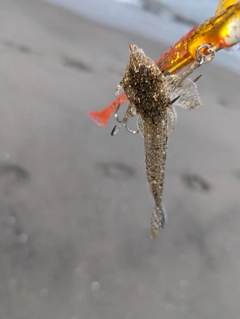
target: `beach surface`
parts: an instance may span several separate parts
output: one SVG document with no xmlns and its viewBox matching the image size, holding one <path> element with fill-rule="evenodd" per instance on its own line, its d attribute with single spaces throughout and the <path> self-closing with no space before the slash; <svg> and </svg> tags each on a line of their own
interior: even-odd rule
<svg viewBox="0 0 240 319">
<path fill-rule="evenodd" d="M 110 133 L 115 123 L 112 118 L 106 128 L 99 127 L 89 119 L 87 112 L 105 107 L 113 99 L 116 86 L 121 79 L 129 56 L 128 45 L 134 43 L 143 48 L 147 55 L 155 59 L 169 47 L 164 44 L 102 26 L 40 0 L 0 0 L 0 43 L 1 47 L 0 72 L 0 257 L 0 319 L 7 319 L 200 319 L 204 318 L 237 319 L 240 312 L 240 151 L 239 138 L 240 134 L 239 75 L 214 64 L 209 64 L 196 71 L 192 77 L 203 74 L 198 86 L 203 106 L 193 111 L 178 110 L 178 124 L 170 136 L 165 179 L 164 201 L 168 214 L 168 223 L 156 241 L 149 238 L 149 223 L 154 205 L 145 177 L 143 141 L 140 135 L 130 135 L 124 128 L 113 138 Z"/>
</svg>

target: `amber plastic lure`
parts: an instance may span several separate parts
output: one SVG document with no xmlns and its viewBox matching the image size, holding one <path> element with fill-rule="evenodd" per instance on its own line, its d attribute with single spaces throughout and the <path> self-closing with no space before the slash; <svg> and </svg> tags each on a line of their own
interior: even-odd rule
<svg viewBox="0 0 240 319">
<path fill-rule="evenodd" d="M 200 25 L 193 28 L 172 47 L 158 58 L 155 62 L 161 69 L 169 74 L 173 74 L 177 73 L 187 66 L 191 64 L 198 59 L 196 52 L 200 55 L 204 55 L 208 56 L 209 53 L 216 52 L 221 49 L 231 47 L 240 42 L 240 1 L 232 0 L 220 0 L 218 7 L 216 11 L 216 15 L 208 19 Z M 90 118 L 100 126 L 106 126 L 107 123 L 110 117 L 121 104 L 125 103 L 128 99 L 125 93 L 122 93 L 109 105 L 102 110 L 89 113 Z"/>
</svg>

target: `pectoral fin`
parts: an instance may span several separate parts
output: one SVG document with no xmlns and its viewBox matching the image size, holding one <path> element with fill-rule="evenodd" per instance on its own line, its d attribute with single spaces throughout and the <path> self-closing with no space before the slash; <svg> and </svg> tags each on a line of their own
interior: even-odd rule
<svg viewBox="0 0 240 319">
<path fill-rule="evenodd" d="M 171 100 L 177 97 L 177 96 L 181 96 L 180 97 L 174 104 L 175 106 L 179 106 L 183 108 L 183 109 L 192 110 L 202 105 L 200 98 L 198 93 L 196 84 L 189 78 L 185 78 L 187 79 L 182 80 L 176 88 L 172 90 Z M 170 86 L 174 86 L 174 82 L 175 84 L 180 76 L 175 75 L 166 76 Z"/>
<path fill-rule="evenodd" d="M 167 135 L 169 135 L 174 129 L 176 125 L 177 119 L 177 114 L 175 109 L 173 105 L 172 107 L 167 108 Z"/>
<path fill-rule="evenodd" d="M 137 127 L 141 136 L 144 137 L 144 124 L 142 119 L 140 115 L 138 114 L 136 115 L 137 119 Z"/>
</svg>

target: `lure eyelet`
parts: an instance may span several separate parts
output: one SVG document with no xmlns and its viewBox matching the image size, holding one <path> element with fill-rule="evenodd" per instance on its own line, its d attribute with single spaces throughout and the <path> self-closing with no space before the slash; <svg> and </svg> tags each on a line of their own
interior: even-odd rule
<svg viewBox="0 0 240 319">
<path fill-rule="evenodd" d="M 210 62 L 214 59 L 215 55 L 215 51 L 212 45 L 206 43 L 199 46 L 196 51 L 196 59 L 197 61 L 200 65 L 205 64 Z M 208 54 L 203 53 L 199 53 L 204 49 L 206 49 L 208 52 Z"/>
</svg>

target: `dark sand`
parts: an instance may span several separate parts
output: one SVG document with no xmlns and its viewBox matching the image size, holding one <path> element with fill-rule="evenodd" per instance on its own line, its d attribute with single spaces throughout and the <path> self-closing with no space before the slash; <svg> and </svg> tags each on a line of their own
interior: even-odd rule
<svg viewBox="0 0 240 319">
<path fill-rule="evenodd" d="M 239 76 L 213 64 L 205 66 L 194 74 L 204 73 L 198 84 L 203 106 L 194 111 L 178 110 L 178 125 L 170 136 L 164 197 L 169 219 L 164 231 L 156 241 L 149 239 L 149 222 L 154 204 L 146 182 L 143 159 L 143 144 L 140 136 L 133 136 L 123 130 L 115 137 L 109 136 L 115 120 L 105 128 L 98 128 L 87 116 L 88 111 L 103 108 L 114 98 L 115 88 L 122 76 L 128 57 L 128 44 L 135 43 L 155 60 L 167 47 L 161 44 L 136 36 L 97 25 L 82 18 L 40 1 L 28 0 L 1 0 L 0 21 L 1 57 L 0 62 L 0 228 L 0 319 L 211 319 L 237 319 L 240 315 L 240 146 Z"/>
</svg>

